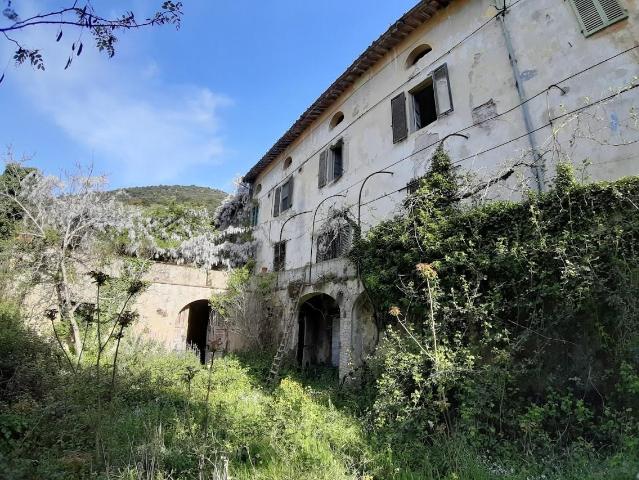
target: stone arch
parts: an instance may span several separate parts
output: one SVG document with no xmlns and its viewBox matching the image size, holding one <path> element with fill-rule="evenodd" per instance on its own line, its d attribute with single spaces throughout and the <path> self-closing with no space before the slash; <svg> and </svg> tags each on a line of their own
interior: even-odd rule
<svg viewBox="0 0 639 480">
<path fill-rule="evenodd" d="M 310 366 L 327 366 L 338 367 L 340 356 L 340 323 L 341 311 L 337 300 L 328 294 L 321 292 L 314 292 L 301 298 L 298 309 L 298 327 L 297 360 L 304 369 Z"/>
<path fill-rule="evenodd" d="M 202 299 L 191 302 L 180 311 L 178 323 L 182 326 L 185 348 L 191 348 L 198 351 L 201 363 L 205 363 L 210 340 L 210 330 L 211 307 L 208 299 Z"/>
<path fill-rule="evenodd" d="M 358 297 L 353 304 L 351 322 L 351 336 L 352 360 L 355 366 L 361 365 L 367 356 L 374 352 L 378 342 L 379 334 L 375 319 L 374 308 L 367 294 L 362 292 Z"/>
</svg>

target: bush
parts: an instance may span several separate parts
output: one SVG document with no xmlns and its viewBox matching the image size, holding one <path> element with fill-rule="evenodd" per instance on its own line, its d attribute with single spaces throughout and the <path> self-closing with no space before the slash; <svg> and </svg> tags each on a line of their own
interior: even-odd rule
<svg viewBox="0 0 639 480">
<path fill-rule="evenodd" d="M 371 410 L 371 423 L 395 451 L 406 449 L 414 454 L 442 437 L 462 436 L 467 445 L 507 459 L 519 456 L 548 460 L 548 465 L 570 457 L 575 450 L 589 455 L 613 455 L 636 443 L 639 429 L 639 397 L 635 392 L 639 358 L 639 222 L 635 207 L 639 202 L 639 178 L 578 186 L 565 166 L 559 168 L 556 188 L 542 195 L 532 195 L 520 202 L 494 202 L 486 204 L 462 204 L 452 168 L 443 151 L 438 151 L 432 167 L 417 193 L 407 200 L 407 214 L 379 225 L 356 244 L 351 256 L 360 268 L 364 282 L 379 311 L 386 311 L 387 332 L 374 360 L 376 393 Z"/>
</svg>

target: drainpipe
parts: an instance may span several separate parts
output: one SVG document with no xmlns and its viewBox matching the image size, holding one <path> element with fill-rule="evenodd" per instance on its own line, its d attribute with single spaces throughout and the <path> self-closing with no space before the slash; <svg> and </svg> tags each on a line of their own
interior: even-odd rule
<svg viewBox="0 0 639 480">
<path fill-rule="evenodd" d="M 533 132 L 533 125 L 528 105 L 526 102 L 527 98 L 524 88 L 512 42 L 511 36 L 505 22 L 505 18 L 508 8 L 505 3 L 498 17 L 498 21 L 500 25 L 509 57 L 509 61 L 511 66 L 520 103 L 528 138 L 534 158 L 532 170 L 535 177 L 538 192 L 543 192 L 544 176 L 544 172 L 543 159 L 538 150 Z"/>
</svg>

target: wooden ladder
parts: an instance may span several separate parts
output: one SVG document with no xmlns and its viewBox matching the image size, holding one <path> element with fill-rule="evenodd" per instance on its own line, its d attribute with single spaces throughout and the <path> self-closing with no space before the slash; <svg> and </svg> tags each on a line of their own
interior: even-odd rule
<svg viewBox="0 0 639 480">
<path fill-rule="evenodd" d="M 269 385 L 274 386 L 278 379 L 280 371 L 289 343 L 291 334 L 294 328 L 296 312 L 299 301 L 302 297 L 305 285 L 303 284 L 299 286 L 299 290 L 289 316 L 288 320 L 285 325 L 281 340 L 271 366 L 268 377 L 268 381 Z"/>
</svg>

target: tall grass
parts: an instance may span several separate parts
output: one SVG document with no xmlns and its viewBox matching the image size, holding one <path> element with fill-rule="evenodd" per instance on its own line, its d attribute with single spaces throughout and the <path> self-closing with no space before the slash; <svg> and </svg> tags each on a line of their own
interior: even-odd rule
<svg viewBox="0 0 639 480">
<path fill-rule="evenodd" d="M 366 408 L 365 392 L 339 385 L 332 370 L 318 370 L 308 375 L 291 369 L 276 390 L 268 390 L 263 383 L 266 358 L 256 354 L 215 360 L 210 373 L 192 352 L 170 354 L 150 345 L 128 343 L 118 370 L 117 395 L 109 396 L 110 379 L 105 369 L 104 385 L 96 385 L 94 368 L 84 368 L 75 376 L 66 371 L 54 345 L 24 327 L 14 309 L 0 307 L 0 479 L 100 479 L 104 480 L 253 479 L 429 479 L 464 480 L 507 479 L 512 480 L 561 478 L 566 480 L 633 478 L 637 471 L 636 444 L 613 458 L 601 460 L 593 451 L 574 451 L 567 461 L 557 462 L 554 470 L 547 467 L 551 462 L 525 458 L 490 459 L 469 446 L 463 437 L 444 438 L 430 445 L 417 445 L 412 438 L 405 438 L 405 448 L 393 450 L 360 415 Z M 98 423 L 96 405 L 98 393 L 105 395 Z M 98 453 L 94 450 L 97 427 L 100 440 Z"/>
</svg>

